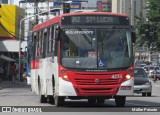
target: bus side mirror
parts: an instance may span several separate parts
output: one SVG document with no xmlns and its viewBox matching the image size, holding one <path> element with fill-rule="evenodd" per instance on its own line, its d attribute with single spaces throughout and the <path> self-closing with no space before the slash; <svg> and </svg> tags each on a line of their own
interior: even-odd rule
<svg viewBox="0 0 160 115">
<path fill-rule="evenodd" d="M 132 32 L 132 36 L 131 34 L 132 39 L 132 43 L 135 43 L 136 39 L 136 35 L 135 32 Z"/>
</svg>

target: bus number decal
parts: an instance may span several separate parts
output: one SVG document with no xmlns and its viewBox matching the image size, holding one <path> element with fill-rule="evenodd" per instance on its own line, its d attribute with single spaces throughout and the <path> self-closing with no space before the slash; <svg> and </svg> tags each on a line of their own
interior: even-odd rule
<svg viewBox="0 0 160 115">
<path fill-rule="evenodd" d="M 112 77 L 112 79 L 121 79 L 122 78 L 122 74 L 113 74 Z"/>
</svg>

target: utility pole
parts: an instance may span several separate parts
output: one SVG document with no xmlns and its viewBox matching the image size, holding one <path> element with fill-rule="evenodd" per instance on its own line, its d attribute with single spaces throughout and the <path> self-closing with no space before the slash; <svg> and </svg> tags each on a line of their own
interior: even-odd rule
<svg viewBox="0 0 160 115">
<path fill-rule="evenodd" d="M 0 0 L 0 7 L 1 9 L 2 0 Z"/>
<path fill-rule="evenodd" d="M 48 12 L 47 16 L 47 20 L 49 20 L 50 12 L 50 4 L 49 6 L 50 0 L 45 1 L 47 2 L 47 8 Z"/>
<path fill-rule="evenodd" d="M 34 13 L 37 14 L 38 14 L 38 4 L 39 0 L 35 0 L 34 7 L 35 5 L 34 11 L 35 9 Z M 39 20 L 38 19 L 38 15 L 36 15 L 35 20 L 35 24 L 38 24 Z"/>
</svg>

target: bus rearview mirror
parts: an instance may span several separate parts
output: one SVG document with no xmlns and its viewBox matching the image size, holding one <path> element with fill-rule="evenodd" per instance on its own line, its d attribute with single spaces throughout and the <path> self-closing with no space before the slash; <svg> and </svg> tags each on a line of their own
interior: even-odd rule
<svg viewBox="0 0 160 115">
<path fill-rule="evenodd" d="M 136 39 L 136 35 L 135 32 L 132 32 L 132 43 L 135 43 Z"/>
</svg>

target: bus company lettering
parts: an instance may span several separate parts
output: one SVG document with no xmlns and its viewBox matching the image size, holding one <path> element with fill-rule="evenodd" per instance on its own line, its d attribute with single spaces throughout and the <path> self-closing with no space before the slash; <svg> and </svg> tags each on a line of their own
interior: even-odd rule
<svg viewBox="0 0 160 115">
<path fill-rule="evenodd" d="M 66 33 L 64 34 L 93 34 L 95 32 L 91 31 L 75 31 L 69 30 L 64 32 Z"/>
<path fill-rule="evenodd" d="M 86 22 L 95 22 L 96 21 L 98 23 L 108 23 L 113 22 L 113 17 L 86 17 Z"/>
<path fill-rule="evenodd" d="M 80 23 L 80 19 L 82 18 L 78 17 L 72 17 L 72 23 Z"/>
<path fill-rule="evenodd" d="M 104 16 L 91 16 L 81 17 L 75 16 L 77 17 L 72 17 L 72 21 L 73 25 L 75 23 L 113 23 L 114 21 L 114 17 Z"/>
</svg>

